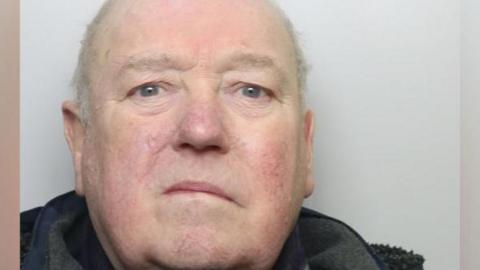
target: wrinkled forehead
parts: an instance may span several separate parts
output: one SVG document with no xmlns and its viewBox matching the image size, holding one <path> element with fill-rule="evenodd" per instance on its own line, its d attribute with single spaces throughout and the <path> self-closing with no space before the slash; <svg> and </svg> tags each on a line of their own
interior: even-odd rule
<svg viewBox="0 0 480 270">
<path fill-rule="evenodd" d="M 208 58 L 227 50 L 245 50 L 249 52 L 268 54 L 282 65 L 291 68 L 295 66 L 295 58 L 293 44 L 280 13 L 269 1 L 256 0 L 124 0 L 113 1 L 106 17 L 103 21 L 101 34 L 95 39 L 98 61 L 107 60 L 102 57 L 112 53 L 119 53 L 127 57 L 131 55 L 145 53 L 145 50 L 157 51 L 162 50 L 173 50 L 177 53 L 197 56 L 203 53 Z"/>
</svg>

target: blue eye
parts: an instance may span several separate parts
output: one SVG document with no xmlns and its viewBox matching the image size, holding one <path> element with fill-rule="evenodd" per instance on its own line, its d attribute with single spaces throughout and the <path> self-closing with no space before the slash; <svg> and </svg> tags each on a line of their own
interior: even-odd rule
<svg viewBox="0 0 480 270">
<path fill-rule="evenodd" d="M 150 85 L 147 85 L 139 87 L 138 91 L 140 95 L 140 96 L 145 97 L 149 97 L 154 96 L 159 94 L 159 88 L 158 86 Z"/>
<path fill-rule="evenodd" d="M 263 90 L 258 87 L 254 86 L 246 86 L 241 89 L 242 95 L 243 95 L 250 98 L 258 98 L 262 96 L 263 92 Z"/>
</svg>

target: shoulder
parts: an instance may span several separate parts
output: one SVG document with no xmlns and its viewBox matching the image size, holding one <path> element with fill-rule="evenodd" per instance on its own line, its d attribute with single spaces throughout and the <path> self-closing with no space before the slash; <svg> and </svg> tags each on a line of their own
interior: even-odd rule
<svg viewBox="0 0 480 270">
<path fill-rule="evenodd" d="M 20 214 L 20 261 L 22 268 L 27 267 L 27 269 L 37 269 L 39 265 L 44 265 L 50 247 L 47 243 L 58 238 L 53 237 L 61 234 L 64 226 L 69 220 L 73 220 L 77 216 L 86 214 L 86 206 L 84 200 L 78 196 L 72 191 L 59 196 L 51 200 L 44 206 L 25 211 Z"/>
<path fill-rule="evenodd" d="M 303 208 L 300 214 L 299 220 L 300 234 L 307 258 L 314 264 L 323 264 L 328 263 L 332 264 L 334 262 L 325 262 L 334 258 L 343 262 L 349 262 L 356 266 L 341 268 L 339 269 L 387 269 L 422 270 L 425 259 L 421 255 L 416 254 L 412 251 L 407 251 L 399 247 L 380 244 L 369 244 L 350 226 L 339 220 L 317 212 L 307 208 Z M 377 268 L 358 267 L 359 262 L 366 264 L 373 260 Z"/>
<path fill-rule="evenodd" d="M 307 257 L 311 265 L 325 267 L 326 264 L 332 269 L 387 269 L 383 262 L 363 238 L 353 229 L 342 221 L 328 216 L 307 208 L 302 208 L 299 219 L 300 237 Z"/>
<path fill-rule="evenodd" d="M 21 264 L 23 264 L 24 259 L 28 252 L 30 248 L 31 241 L 33 233 L 35 222 L 42 208 L 41 206 L 36 208 L 20 213 L 20 256 Z"/>
</svg>

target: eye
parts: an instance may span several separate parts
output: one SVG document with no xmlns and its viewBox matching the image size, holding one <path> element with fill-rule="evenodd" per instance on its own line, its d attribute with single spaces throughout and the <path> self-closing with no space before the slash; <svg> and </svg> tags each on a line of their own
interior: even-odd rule
<svg viewBox="0 0 480 270">
<path fill-rule="evenodd" d="M 261 87 L 255 86 L 245 86 L 240 89 L 242 95 L 246 96 L 247 97 L 257 99 L 267 94 L 265 92 Z"/>
<path fill-rule="evenodd" d="M 160 91 L 160 87 L 156 85 L 144 85 L 139 87 L 138 86 L 136 93 L 143 97 L 149 97 L 158 95 Z"/>
<path fill-rule="evenodd" d="M 142 112 L 156 114 L 161 112 L 169 108 L 169 104 L 174 104 L 172 103 L 177 96 L 179 92 L 177 88 L 173 85 L 162 80 L 160 81 L 152 81 L 140 84 L 130 89 L 130 90 L 125 98 L 128 104 L 132 104 L 137 108 L 141 109 Z"/>
</svg>

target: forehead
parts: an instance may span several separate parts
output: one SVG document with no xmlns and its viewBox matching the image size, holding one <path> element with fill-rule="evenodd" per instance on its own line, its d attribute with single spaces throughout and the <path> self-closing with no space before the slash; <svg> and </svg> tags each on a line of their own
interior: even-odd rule
<svg viewBox="0 0 480 270">
<path fill-rule="evenodd" d="M 132 1 L 115 1 L 104 24 L 103 34 L 98 36 L 97 45 L 100 57 L 112 54 L 127 57 L 149 53 L 167 53 L 178 54 L 194 58 L 198 61 L 201 57 L 209 59 L 231 51 L 237 53 L 239 49 L 249 53 L 258 53 L 270 56 L 284 66 L 295 66 L 293 44 L 280 15 L 267 1 L 255 0 L 177 0 L 173 1 L 163 0 L 140 0 Z"/>
<path fill-rule="evenodd" d="M 263 25 L 263 30 L 273 30 L 272 26 L 278 25 L 280 21 L 280 17 L 278 13 L 268 1 L 257 0 L 173 0 L 122 0 L 115 1 L 109 15 L 111 24 L 126 27 L 130 26 L 157 27 L 164 27 L 162 30 L 168 33 L 179 30 L 200 31 L 204 34 L 212 33 L 208 29 L 214 29 L 217 31 L 227 28 L 234 29 L 240 31 L 246 28 L 256 27 Z"/>
</svg>

